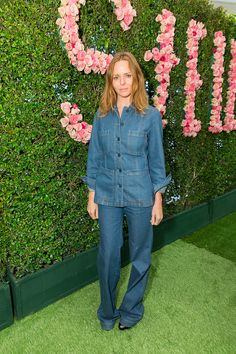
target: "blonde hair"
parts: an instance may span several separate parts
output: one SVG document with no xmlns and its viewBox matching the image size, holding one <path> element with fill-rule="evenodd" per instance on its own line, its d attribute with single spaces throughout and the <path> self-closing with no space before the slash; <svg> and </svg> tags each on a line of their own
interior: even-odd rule
<svg viewBox="0 0 236 354">
<path fill-rule="evenodd" d="M 100 116 L 106 115 L 113 107 L 117 100 L 117 95 L 113 87 L 113 77 L 114 67 L 117 62 L 121 60 L 127 60 L 129 64 L 130 70 L 133 76 L 133 80 L 131 96 L 131 101 L 134 106 L 138 112 L 143 114 L 145 110 L 148 106 L 148 96 L 145 89 L 144 77 L 141 69 L 137 61 L 133 55 L 129 52 L 120 52 L 115 54 L 107 70 L 106 74 L 106 78 L 104 90 L 101 98 L 100 103 L 99 110 Z"/>
</svg>

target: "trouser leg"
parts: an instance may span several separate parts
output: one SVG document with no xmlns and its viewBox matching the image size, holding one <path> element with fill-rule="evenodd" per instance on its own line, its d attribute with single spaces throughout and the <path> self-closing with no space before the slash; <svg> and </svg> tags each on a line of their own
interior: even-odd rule
<svg viewBox="0 0 236 354">
<path fill-rule="evenodd" d="M 119 312 L 116 308 L 116 287 L 119 280 L 120 274 L 121 259 L 120 252 L 123 242 L 123 208 L 100 205 L 98 205 L 98 210 L 100 233 L 100 237 L 97 260 L 97 266 L 99 278 L 101 302 L 97 312 L 98 317 L 101 323 L 102 329 L 109 329 L 113 328 L 115 321 L 119 316 Z"/>
<path fill-rule="evenodd" d="M 121 305 L 120 306 L 119 310 L 121 318 L 121 323 L 126 326 L 131 327 L 137 323 L 143 317 L 144 307 L 142 302 L 148 278 L 148 275 L 151 263 L 151 254 L 153 239 L 153 227 L 150 222 L 151 219 L 152 207 L 125 207 L 124 212 L 127 216 L 129 236 L 129 245 L 130 259 L 132 266 L 127 290 L 125 294 Z"/>
</svg>

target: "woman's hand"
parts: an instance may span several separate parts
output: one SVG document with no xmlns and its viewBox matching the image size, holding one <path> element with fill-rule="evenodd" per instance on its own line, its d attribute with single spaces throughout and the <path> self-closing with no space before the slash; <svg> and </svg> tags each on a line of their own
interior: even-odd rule
<svg viewBox="0 0 236 354">
<path fill-rule="evenodd" d="M 163 218 L 162 198 L 162 196 L 160 192 L 156 192 L 155 197 L 155 201 L 152 210 L 152 216 L 151 221 L 150 221 L 152 225 L 159 225 Z"/>
<path fill-rule="evenodd" d="M 89 214 L 92 219 L 98 219 L 98 206 L 95 202 L 94 204 L 94 198 L 95 192 L 93 191 L 89 191 L 88 200 L 87 210 Z"/>
</svg>

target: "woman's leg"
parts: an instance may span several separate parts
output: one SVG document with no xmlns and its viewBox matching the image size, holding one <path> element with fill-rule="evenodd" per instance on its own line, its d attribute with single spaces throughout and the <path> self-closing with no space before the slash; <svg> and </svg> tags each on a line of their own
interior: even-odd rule
<svg viewBox="0 0 236 354">
<path fill-rule="evenodd" d="M 131 327 L 137 323 L 143 317 L 144 307 L 142 302 L 147 283 L 149 270 L 151 263 L 151 254 L 153 239 L 153 227 L 150 222 L 151 219 L 152 207 L 125 207 L 124 212 L 127 216 L 129 235 L 129 246 L 130 260 L 132 264 L 131 272 L 129 280 L 128 287 L 119 310 L 121 318 L 120 321 L 123 326 Z"/>
<path fill-rule="evenodd" d="M 123 208 L 118 207 L 106 206 L 98 204 L 98 210 L 100 233 L 100 240 L 98 249 L 97 266 L 99 278 L 101 302 L 97 312 L 98 317 L 101 323 L 102 329 L 109 330 L 113 328 L 116 319 L 119 318 L 119 313 L 116 307 L 116 288 L 120 275 L 120 249 L 123 243 Z"/>
</svg>

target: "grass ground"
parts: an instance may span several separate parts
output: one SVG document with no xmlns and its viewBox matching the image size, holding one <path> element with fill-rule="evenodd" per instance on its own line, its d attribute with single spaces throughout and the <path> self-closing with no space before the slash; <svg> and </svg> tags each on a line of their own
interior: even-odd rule
<svg viewBox="0 0 236 354">
<path fill-rule="evenodd" d="M 208 226 L 153 253 L 152 262 L 148 285 L 144 300 L 145 312 L 143 320 L 129 331 L 118 331 L 117 324 L 112 331 L 102 331 L 96 316 L 96 311 L 99 301 L 99 285 L 96 281 L 34 314 L 26 317 L 0 332 L 0 354 L 96 354 L 236 354 L 236 213 L 233 213 Z M 118 290 L 118 306 L 121 301 L 128 282 L 130 265 L 122 269 Z"/>
</svg>

